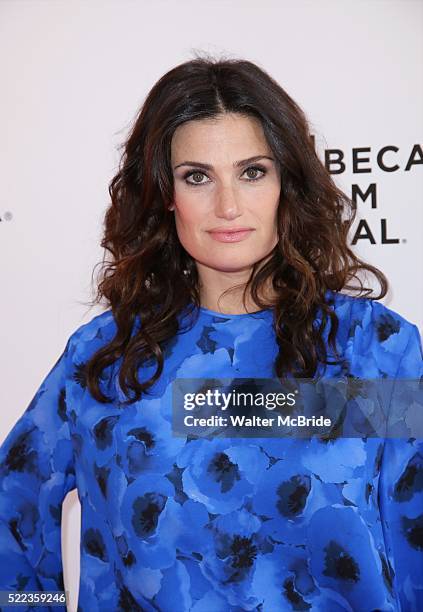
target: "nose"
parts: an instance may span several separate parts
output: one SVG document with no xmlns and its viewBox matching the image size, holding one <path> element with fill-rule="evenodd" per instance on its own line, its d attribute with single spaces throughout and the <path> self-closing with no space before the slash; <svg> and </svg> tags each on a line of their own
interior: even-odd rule
<svg viewBox="0 0 423 612">
<path fill-rule="evenodd" d="M 241 205 L 234 188 L 230 185 L 221 185 L 216 195 L 215 212 L 216 216 L 220 218 L 231 219 L 236 218 L 242 214 L 242 210 Z"/>
</svg>

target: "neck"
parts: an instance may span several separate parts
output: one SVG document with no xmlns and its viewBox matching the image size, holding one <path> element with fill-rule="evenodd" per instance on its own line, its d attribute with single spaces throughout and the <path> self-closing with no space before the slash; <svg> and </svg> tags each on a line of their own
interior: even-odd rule
<svg viewBox="0 0 423 612">
<path fill-rule="evenodd" d="M 248 279 L 248 274 L 241 275 L 238 271 L 236 274 L 230 273 L 224 273 L 218 277 L 217 282 L 207 282 L 207 274 L 200 275 L 200 300 L 201 306 L 223 314 L 242 314 L 254 312 L 260 310 L 264 307 L 257 304 L 252 298 L 249 291 L 246 297 L 244 306 L 243 299 L 243 291 Z M 275 295 L 270 278 L 259 296 L 270 306 L 274 305 Z M 225 295 L 222 294 L 227 291 Z"/>
</svg>

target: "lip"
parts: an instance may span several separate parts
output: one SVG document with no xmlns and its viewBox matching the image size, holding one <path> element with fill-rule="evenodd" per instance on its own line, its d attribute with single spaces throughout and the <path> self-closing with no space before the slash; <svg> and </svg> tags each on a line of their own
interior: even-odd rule
<svg viewBox="0 0 423 612">
<path fill-rule="evenodd" d="M 214 240 L 221 242 L 238 242 L 246 239 L 255 230 L 251 228 L 238 228 L 234 229 L 232 228 L 229 230 L 211 230 L 208 232 Z"/>
</svg>

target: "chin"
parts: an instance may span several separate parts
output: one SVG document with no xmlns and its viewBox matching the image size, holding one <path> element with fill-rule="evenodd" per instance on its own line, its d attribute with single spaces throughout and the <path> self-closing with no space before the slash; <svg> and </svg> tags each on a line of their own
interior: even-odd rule
<svg viewBox="0 0 423 612">
<path fill-rule="evenodd" d="M 211 268 L 215 270 L 228 273 L 233 273 L 243 271 L 252 267 L 256 260 L 247 259 L 245 260 L 232 260 L 227 256 L 224 261 L 215 261 L 204 264 Z"/>
</svg>

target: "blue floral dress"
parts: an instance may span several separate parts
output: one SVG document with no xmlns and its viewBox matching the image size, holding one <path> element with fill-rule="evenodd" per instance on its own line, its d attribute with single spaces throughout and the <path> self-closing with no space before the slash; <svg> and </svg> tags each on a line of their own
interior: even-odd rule
<svg viewBox="0 0 423 612">
<path fill-rule="evenodd" d="M 82 510 L 79 612 L 154 611 L 172 612 L 311 611 L 332 612 L 423 611 L 423 445 L 421 440 L 367 438 L 309 439 L 231 438 L 195 439 L 172 436 L 172 381 L 176 378 L 273 378 L 277 350 L 270 309 L 251 314 L 223 315 L 201 307 L 189 325 L 166 346 L 164 372 L 147 396 L 125 408 L 113 366 L 103 376 L 104 391 L 110 395 L 111 384 L 116 393 L 113 403 L 96 403 L 86 388 L 84 365 L 90 356 L 113 337 L 116 327 L 111 310 L 100 314 L 73 332 L 63 353 L 0 448 L 0 591 L 63 590 L 60 538 L 62 499 L 76 486 Z M 422 347 L 417 327 L 379 302 L 332 292 L 330 297 L 340 321 L 337 342 L 344 362 L 326 368 L 325 376 L 421 378 L 423 371 Z M 146 380 L 156 370 L 154 361 L 143 366 L 139 376 Z M 64 609 L 37 605 L 32 610 Z"/>
</svg>

